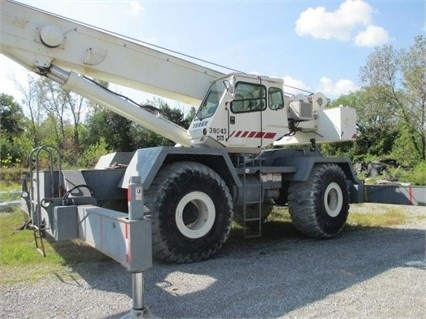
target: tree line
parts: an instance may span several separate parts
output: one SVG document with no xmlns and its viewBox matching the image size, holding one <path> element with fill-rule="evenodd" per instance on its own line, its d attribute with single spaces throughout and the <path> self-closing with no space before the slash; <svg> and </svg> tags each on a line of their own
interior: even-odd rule
<svg viewBox="0 0 426 319">
<path fill-rule="evenodd" d="M 32 149 L 41 145 L 52 145 L 59 149 L 64 167 L 73 167 L 86 168 L 93 167 L 101 155 L 116 151 L 129 152 L 145 147 L 175 145 L 171 141 L 142 127 L 131 121 L 92 102 L 76 94 L 65 90 L 58 84 L 46 78 L 33 75 L 28 75 L 27 85 L 18 84 L 23 95 L 23 99 L 20 104 L 11 96 L 4 93 L 0 93 L 0 158 L 2 167 L 28 166 L 28 157 Z M 186 115 L 180 108 L 172 108 L 161 99 L 155 98 L 151 101 L 145 101 L 154 109 L 164 117 L 183 127 L 188 128 L 195 113 L 195 108 L 190 109 Z M 107 87 L 109 83 L 101 82 L 100 84 Z"/>
<path fill-rule="evenodd" d="M 63 89 L 57 84 L 46 78 L 39 78 L 29 75 L 27 85 L 18 84 L 24 97 L 22 101 L 18 102 L 6 92 L 0 93 L 0 158 L 2 167 L 28 165 L 28 154 L 34 147 L 46 144 L 54 145 L 60 149 L 65 167 L 92 167 L 101 155 L 114 151 L 133 151 L 138 148 L 172 144 L 174 143 L 144 128 L 77 95 Z M 373 158 L 392 157 L 405 165 L 412 166 L 426 162 L 426 37 L 416 36 L 413 45 L 406 49 L 397 49 L 390 45 L 378 47 L 367 57 L 365 65 L 361 67 L 359 76 L 361 85 L 359 90 L 333 100 L 331 105 L 335 107 L 342 105 L 354 107 L 357 111 L 358 138 L 356 142 L 351 142 L 321 145 L 322 152 L 326 155 L 350 157 L 353 161 L 366 161 Z M 146 102 L 153 105 L 176 124 L 188 128 L 195 111 L 193 107 L 186 116 L 179 108 L 172 108 L 159 98 Z"/>
<path fill-rule="evenodd" d="M 323 146 L 324 152 L 348 156 L 355 161 L 367 161 L 373 158 L 389 157 L 398 160 L 402 165 L 413 166 L 426 161 L 426 38 L 418 35 L 414 40 L 414 44 L 407 49 L 396 49 L 389 45 L 376 48 L 367 58 L 366 64 L 360 68 L 360 79 L 362 86 L 358 91 L 340 97 L 332 102 L 332 106 L 347 105 L 356 108 L 357 112 L 358 140 L 354 143 L 347 143 L 327 145 Z"/>
</svg>

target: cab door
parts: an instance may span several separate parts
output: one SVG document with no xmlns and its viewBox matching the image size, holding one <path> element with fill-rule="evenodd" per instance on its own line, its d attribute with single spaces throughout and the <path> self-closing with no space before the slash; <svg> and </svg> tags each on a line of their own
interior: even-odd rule
<svg viewBox="0 0 426 319">
<path fill-rule="evenodd" d="M 235 84 L 234 94 L 234 98 L 230 106 L 230 112 L 228 113 L 229 131 L 227 142 L 228 147 L 233 148 L 262 148 L 263 130 L 262 117 L 267 105 L 266 92 L 266 87 L 262 84 L 243 82 L 239 82 Z"/>
<path fill-rule="evenodd" d="M 268 87 L 262 84 L 245 82 L 238 82 L 235 87 L 233 101 L 231 102 L 230 111 L 228 114 L 229 130 L 227 145 L 230 150 L 234 149 L 239 152 L 254 152 L 269 145 L 281 137 L 288 132 L 288 124 L 287 117 L 284 106 L 284 98 L 282 88 L 275 86 Z"/>
</svg>

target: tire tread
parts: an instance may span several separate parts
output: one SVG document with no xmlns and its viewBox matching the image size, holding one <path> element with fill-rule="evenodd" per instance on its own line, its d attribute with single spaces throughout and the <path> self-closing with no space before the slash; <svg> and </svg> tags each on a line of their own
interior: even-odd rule
<svg viewBox="0 0 426 319">
<path fill-rule="evenodd" d="M 290 185 L 288 198 L 289 200 L 289 209 L 291 218 L 294 225 L 299 231 L 308 236 L 314 238 L 329 238 L 338 234 L 344 226 L 349 208 L 349 192 L 348 188 L 342 189 L 344 198 L 343 206 L 340 215 L 343 214 L 341 218 L 344 220 L 343 225 L 337 224 L 332 231 L 326 230 L 323 226 L 321 213 L 319 213 L 320 207 L 320 194 L 323 187 L 324 177 L 327 174 L 333 174 L 339 178 L 346 178 L 342 169 L 337 164 L 323 164 L 314 166 L 314 167 L 308 180 L 303 182 L 294 182 Z"/>
</svg>

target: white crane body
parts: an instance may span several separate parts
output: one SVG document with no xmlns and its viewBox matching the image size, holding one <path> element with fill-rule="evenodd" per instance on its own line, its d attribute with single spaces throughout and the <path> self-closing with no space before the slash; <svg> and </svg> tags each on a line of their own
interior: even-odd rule
<svg viewBox="0 0 426 319">
<path fill-rule="evenodd" d="M 208 89 L 213 82 L 217 83 L 217 89 L 221 86 L 221 91 L 214 93 L 220 96 L 215 105 L 206 100 L 199 111 L 199 115 L 188 131 L 187 141 L 183 141 L 181 132 L 173 125 L 168 126 L 162 119 L 155 119 L 142 111 L 134 112 L 125 111 L 125 107 L 113 108 L 112 110 L 184 146 L 209 144 L 209 146 L 224 147 L 233 153 L 256 153 L 275 142 L 280 145 L 309 143 L 311 138 L 316 138 L 318 142 L 328 142 L 353 140 L 355 135 L 355 114 L 347 108 L 337 111 L 338 119 L 328 117 L 324 109 L 327 103 L 315 110 L 315 102 L 309 102 L 307 96 L 302 96 L 306 104 L 311 104 L 310 123 L 307 130 L 299 123 L 300 130 L 290 133 L 288 117 L 291 98 L 285 95 L 283 80 L 244 74 L 235 74 L 227 75 L 199 64 L 182 59 L 121 36 L 34 8 L 10 1 L 2 1 L 1 16 L 1 53 L 39 74 L 49 75 L 52 66 L 150 93 L 197 106 L 204 98 Z M 245 95 L 245 102 L 240 102 L 242 110 L 233 113 L 231 103 L 235 98 L 234 85 L 238 88 L 240 82 L 251 83 L 254 87 L 246 87 L 245 94 L 251 94 L 250 90 L 260 87 L 265 95 L 254 98 Z M 271 87 L 282 91 L 273 93 L 282 100 L 274 105 L 266 94 Z M 68 88 L 92 100 L 89 88 L 78 90 L 69 86 Z M 216 109 L 206 118 L 202 116 L 203 106 Z M 333 125 L 334 120 L 347 125 L 336 132 L 337 125 Z M 256 109 L 248 104 L 263 103 L 262 108 Z M 110 108 L 109 104 L 98 98 L 96 102 Z M 222 86 L 221 81 L 228 81 L 228 87 Z M 318 121 L 323 121 L 327 125 L 321 125 Z M 307 122 L 304 117 L 300 122 Z M 174 135 L 179 136 L 176 141 Z"/>
<path fill-rule="evenodd" d="M 62 84 L 64 88 L 79 94 L 183 146 L 171 148 L 162 147 L 137 150 L 134 154 L 108 155 L 100 160 L 95 170 L 59 172 L 68 194 L 73 194 L 77 185 L 82 185 L 94 190 L 89 193 L 81 190 L 73 198 L 73 203 L 87 202 L 86 197 L 94 198 L 98 203 L 118 204 L 126 200 L 117 188 L 127 188 L 129 176 L 140 176 L 146 193 L 145 202 L 151 213 L 153 221 L 153 246 L 156 257 L 167 261 L 186 262 L 205 259 L 215 254 L 227 239 L 234 212 L 242 223 L 244 230 L 254 227 L 261 235 L 261 225 L 271 210 L 272 204 L 288 204 L 295 225 L 302 233 L 319 238 L 334 236 L 341 230 L 346 220 L 350 200 L 357 200 L 359 184 L 348 160 L 339 158 L 323 158 L 316 147 L 317 143 L 355 140 L 356 134 L 356 111 L 349 107 L 327 108 L 328 100 L 322 93 L 289 95 L 282 79 L 235 72 L 226 74 L 173 55 L 138 41 L 9 0 L 0 0 L 0 52 L 28 69 Z M 197 106 L 198 110 L 188 131 L 100 86 L 88 77 L 102 80 Z M 38 192 L 29 196 L 26 208 L 38 220 L 46 220 L 48 228 L 55 231 L 52 221 L 56 204 L 46 207 L 41 204 L 45 200 Z M 106 169 L 115 158 L 127 165 L 121 172 Z M 306 149 L 287 149 L 282 146 L 309 144 Z M 52 203 L 66 203 L 52 198 Z M 60 191 L 53 195 L 60 198 Z"/>
</svg>

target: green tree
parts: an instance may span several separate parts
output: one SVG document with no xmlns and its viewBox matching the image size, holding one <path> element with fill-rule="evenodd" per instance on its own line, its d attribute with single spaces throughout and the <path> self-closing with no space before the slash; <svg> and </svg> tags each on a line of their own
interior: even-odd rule
<svg viewBox="0 0 426 319">
<path fill-rule="evenodd" d="M 426 87 L 426 38 L 422 36 L 416 36 L 414 45 L 407 50 L 397 50 L 391 46 L 384 46 L 376 49 L 367 59 L 366 65 L 361 68 L 360 76 L 366 95 L 366 105 L 369 112 L 378 112 L 377 123 L 389 130 L 396 127 L 398 132 L 393 144 L 392 153 L 408 164 L 413 164 L 417 161 L 426 159 L 426 119 L 425 115 Z M 412 153 L 408 163 L 407 157 L 402 154 Z"/>
<path fill-rule="evenodd" d="M 132 128 L 133 145 L 134 149 L 145 147 L 166 146 L 172 146 L 176 143 L 160 135 L 135 124 Z M 160 116 L 184 128 L 188 128 L 190 124 L 188 117 L 185 117 L 182 111 L 178 108 L 172 108 L 163 100 L 155 97 L 152 101 L 148 101 L 144 104 L 150 105 L 157 109 Z"/>
<path fill-rule="evenodd" d="M 26 115 L 29 121 L 27 125 L 28 132 L 27 132 L 32 141 L 31 146 L 33 148 L 39 146 L 42 142 L 40 136 L 41 124 L 45 117 L 44 110 L 42 106 L 43 100 L 38 94 L 38 90 L 37 77 L 32 75 L 28 74 L 26 83 L 23 83 L 15 79 L 15 84 L 23 96 L 22 105 L 24 114 Z"/>
<path fill-rule="evenodd" d="M 86 128 L 83 140 L 85 151 L 83 152 L 87 153 L 87 149 L 91 149 L 95 148 L 98 153 L 100 149 L 107 149 L 113 151 L 133 151 L 133 140 L 131 134 L 131 129 L 133 125 L 133 122 L 91 101 L 88 101 L 91 111 L 86 122 Z M 107 81 L 99 80 L 94 80 L 100 85 L 108 90 L 109 84 Z"/>
<path fill-rule="evenodd" d="M 93 168 L 97 163 L 100 157 L 110 152 L 111 151 L 108 147 L 107 143 L 106 143 L 104 138 L 101 138 L 97 143 L 90 145 L 84 149 L 84 150 L 82 154 L 78 159 L 77 163 L 78 167 L 89 168 Z"/>
<path fill-rule="evenodd" d="M 20 136 L 24 133 L 25 129 L 22 109 L 20 105 L 16 102 L 12 96 L 2 93 L 0 96 L 0 160 L 1 166 L 7 166 L 15 164 L 21 161 L 22 157 L 23 157 L 22 150 L 17 142 Z"/>
<path fill-rule="evenodd" d="M 39 100 L 43 100 L 42 106 L 45 110 L 50 123 L 51 132 L 53 132 L 55 137 L 55 143 L 59 148 L 67 151 L 70 155 L 70 159 L 74 158 L 76 159 L 81 154 L 80 137 L 79 127 L 82 120 L 82 110 L 86 103 L 84 98 L 67 90 L 64 90 L 62 86 L 55 82 L 45 77 L 42 77 L 37 80 L 37 93 Z"/>
<path fill-rule="evenodd" d="M 379 99 L 374 95 L 374 91 L 369 88 L 363 88 L 355 92 L 340 97 L 330 104 L 335 107 L 342 105 L 345 106 L 351 106 L 357 110 L 357 123 L 358 137 L 355 143 L 350 142 L 344 143 L 335 143 L 322 145 L 321 149 L 325 155 L 331 155 L 346 156 L 355 161 L 363 161 L 368 157 L 379 157 L 391 153 L 394 141 L 399 133 L 398 120 L 393 111 L 385 101 Z"/>
<path fill-rule="evenodd" d="M 22 120 L 23 114 L 21 106 L 14 100 L 13 96 L 7 95 L 1 92 L 0 97 L 0 132 L 6 135 L 10 141 L 12 141 L 12 137 L 20 135 L 24 130 L 24 124 Z"/>
<path fill-rule="evenodd" d="M 407 132 L 408 137 L 412 142 L 412 147 L 419 153 L 422 160 L 426 160 L 426 37 L 422 36 L 416 37 L 414 45 L 404 54 L 401 67 L 403 76 L 403 84 L 405 91 L 405 95 L 404 97 L 408 106 L 404 118 L 408 119 L 404 123 L 402 133 Z"/>
<path fill-rule="evenodd" d="M 195 107 L 191 107 L 188 113 L 185 118 L 185 122 L 184 126 L 187 130 L 188 129 L 196 113 L 196 111 Z"/>
<path fill-rule="evenodd" d="M 133 122 L 115 113 L 98 106 L 97 106 L 87 123 L 88 129 L 86 136 L 85 145 L 88 146 L 98 144 L 102 138 L 105 140 L 106 146 L 109 149 L 116 151 L 133 151 L 133 140 L 130 134 L 132 123 Z"/>
</svg>

